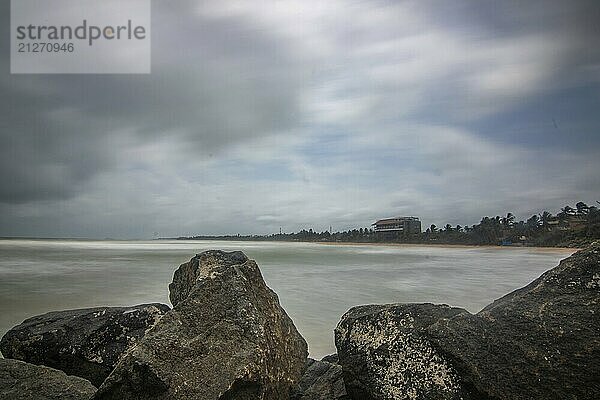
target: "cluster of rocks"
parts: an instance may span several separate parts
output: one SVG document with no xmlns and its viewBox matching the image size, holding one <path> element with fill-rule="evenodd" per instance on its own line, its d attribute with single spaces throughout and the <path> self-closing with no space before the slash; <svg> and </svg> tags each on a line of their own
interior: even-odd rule
<svg viewBox="0 0 600 400">
<path fill-rule="evenodd" d="M 62 370 L 68 374 L 83 377 L 98 387 L 113 370 L 122 354 L 132 345 L 144 336 L 146 330 L 154 325 L 171 308 L 162 304 L 147 304 L 130 307 L 107 307 L 53 312 L 30 318 L 9 331 L 0 342 L 0 348 L 5 358 L 21 360 Z"/>
<path fill-rule="evenodd" d="M 474 315 L 462 309 L 432 304 L 401 304 L 362 306 L 351 309 L 342 318 L 335 331 L 335 338 L 346 389 L 352 399 L 600 399 L 600 244 L 596 244 L 566 259 L 527 286 L 500 298 Z"/>
<path fill-rule="evenodd" d="M 0 359 L 0 399 L 248 400 L 263 400 L 530 399 L 600 399 L 600 244 L 594 244 L 568 258 L 530 284 L 494 302 L 476 314 L 445 305 L 423 304 L 396 304 L 357 306 L 346 312 L 334 332 L 338 352 L 319 361 L 307 358 L 307 344 L 279 303 L 277 295 L 265 284 L 257 264 L 240 252 L 207 251 L 179 266 L 169 287 L 173 308 L 160 304 L 61 311 L 30 318 L 8 332 L 0 342 L 0 349 L 6 359 Z"/>
</svg>

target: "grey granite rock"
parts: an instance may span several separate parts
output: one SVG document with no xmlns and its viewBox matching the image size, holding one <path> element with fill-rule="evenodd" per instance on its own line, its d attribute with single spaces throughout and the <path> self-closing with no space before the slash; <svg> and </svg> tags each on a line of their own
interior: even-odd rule
<svg viewBox="0 0 600 400">
<path fill-rule="evenodd" d="M 127 349 L 144 335 L 145 331 L 156 323 L 170 308 L 162 304 L 146 304 L 128 307 L 103 307 L 52 312 L 30 318 L 6 333 L 0 342 L 0 349 L 4 357 L 16 359 L 39 365 L 44 365 L 64 371 L 68 374 L 83 377 L 98 387 L 113 369 L 120 357 Z"/>
<path fill-rule="evenodd" d="M 595 244 L 569 257 L 528 285 L 501 298 L 474 315 L 460 309 L 428 304 L 403 304 L 357 307 L 350 310 L 336 328 L 336 343 L 348 393 L 356 399 L 587 399 L 600 398 L 600 277 L 600 244 Z"/>
<path fill-rule="evenodd" d="M 321 360 L 322 361 L 338 364 L 336 363 L 339 363 L 339 358 L 336 352 L 335 354 L 331 354 L 323 357 Z"/>
<path fill-rule="evenodd" d="M 205 257 L 203 263 L 200 262 L 204 255 L 197 255 L 188 262 L 181 264 L 179 268 L 174 272 L 173 280 L 169 285 L 169 295 L 172 305 L 175 306 L 182 301 L 186 299 L 195 286 L 198 280 L 207 277 L 209 273 L 212 273 L 212 269 L 215 265 L 221 269 L 245 263 L 248 259 L 244 253 L 240 251 L 231 252 L 214 251 L 203 254 L 210 254 L 210 257 Z"/>
<path fill-rule="evenodd" d="M 174 308 L 161 319 L 132 350 L 123 357 L 113 372 L 99 389 L 94 399 L 194 400 L 243 399 L 285 400 L 300 378 L 307 356 L 307 345 L 281 306 L 275 293 L 267 287 L 255 262 L 247 259 L 243 253 L 227 253 L 219 251 L 208 251 L 196 256 L 177 271 L 170 287 Z"/>
<path fill-rule="evenodd" d="M 324 361 L 319 361 L 312 359 L 308 359 L 305 370 L 300 381 L 295 389 L 291 398 L 294 400 L 345 400 L 349 399 L 346 392 L 342 376 L 342 368 L 337 364 Z"/>
<path fill-rule="evenodd" d="M 352 399 L 459 399 L 468 394 L 462 387 L 460 376 L 450 361 L 435 346 L 428 338 L 427 328 L 441 319 L 451 318 L 467 311 L 461 309 L 429 304 L 399 304 L 363 306 L 353 308 L 344 315 L 335 332 L 336 345 L 347 391 Z"/>
<path fill-rule="evenodd" d="M 89 400 L 93 395 L 97 389 L 88 381 L 78 377 L 67 375 L 63 372 L 52 368 L 30 364 L 18 360 L 0 359 L 0 400 Z"/>
</svg>

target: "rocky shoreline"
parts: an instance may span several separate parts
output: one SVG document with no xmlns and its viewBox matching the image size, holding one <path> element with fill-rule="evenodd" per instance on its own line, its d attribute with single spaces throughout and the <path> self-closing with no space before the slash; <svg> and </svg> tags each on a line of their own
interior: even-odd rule
<svg viewBox="0 0 600 400">
<path fill-rule="evenodd" d="M 26 399 L 223 400 L 264 400 L 521 399 L 600 399 L 600 245 L 598 241 L 566 259 L 528 285 L 502 297 L 474 315 L 460 308 L 431 304 L 393 304 L 356 306 L 343 315 L 334 333 L 338 353 L 319 360 L 309 359 L 306 343 L 281 305 L 276 294 L 265 284 L 257 264 L 240 252 L 208 251 L 197 255 L 176 270 L 169 291 L 173 308 L 160 304 L 99 308 L 53 312 L 30 318 L 9 331 L 0 342 L 0 349 L 6 359 L 0 359 L 0 400 Z"/>
</svg>

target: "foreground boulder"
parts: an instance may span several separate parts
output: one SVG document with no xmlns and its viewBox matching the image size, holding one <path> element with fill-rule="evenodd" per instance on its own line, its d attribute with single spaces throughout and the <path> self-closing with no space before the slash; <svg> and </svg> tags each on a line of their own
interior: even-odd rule
<svg viewBox="0 0 600 400">
<path fill-rule="evenodd" d="M 88 381 L 79 377 L 69 376 L 61 371 L 47 367 L 30 364 L 16 360 L 0 359 L 0 400 L 89 400 L 97 389 Z"/>
<path fill-rule="evenodd" d="M 168 306 L 161 304 L 146 304 L 129 307 L 105 307 L 52 312 L 30 318 L 7 332 L 0 342 L 0 349 L 5 358 L 17 359 L 62 370 L 68 374 L 83 377 L 98 387 L 110 373 L 125 350 L 143 336 L 148 328 L 152 326 L 169 310 Z"/>
<path fill-rule="evenodd" d="M 94 399 L 124 399 L 214 400 L 243 399 L 285 400 L 289 398 L 290 391 L 300 379 L 307 355 L 307 345 L 281 306 L 275 293 L 266 286 L 256 263 L 240 252 L 227 253 L 219 251 L 208 251 L 196 256 L 179 268 L 170 287 L 174 308 L 161 319 L 134 348 L 123 357 L 113 372 L 100 387 Z"/>
<path fill-rule="evenodd" d="M 427 329 L 442 318 L 450 318 L 466 311 L 446 306 L 436 306 L 432 304 L 407 304 L 405 305 L 375 305 L 354 307 L 344 315 L 335 332 L 336 344 L 346 387 L 349 395 L 354 399 L 458 399 L 462 397 L 471 398 L 461 387 L 460 376 L 452 364 L 435 346 L 428 335 Z"/>
<path fill-rule="evenodd" d="M 349 398 L 346 393 L 342 376 L 342 368 L 338 364 L 325 361 L 319 361 L 312 359 L 307 359 L 306 368 L 298 385 L 294 390 L 291 398 L 294 400 L 348 400 Z"/>
<path fill-rule="evenodd" d="M 475 315 L 461 309 L 429 304 L 403 304 L 355 307 L 343 316 L 336 330 L 336 344 L 347 390 L 353 399 L 583 399 L 600 398 L 600 250 L 600 245 L 594 245 L 571 256 L 530 284 L 496 301 Z"/>
</svg>

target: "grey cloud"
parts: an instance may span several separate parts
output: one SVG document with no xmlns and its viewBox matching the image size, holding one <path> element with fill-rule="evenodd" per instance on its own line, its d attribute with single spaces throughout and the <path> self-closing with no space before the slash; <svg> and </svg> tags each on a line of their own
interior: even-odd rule
<svg viewBox="0 0 600 400">
<path fill-rule="evenodd" d="M 153 73 L 149 76 L 10 76 L 7 57 L 0 60 L 0 144 L 0 235 L 105 236 L 146 237 L 157 231 L 165 235 L 204 233 L 262 233 L 306 227 L 339 229 L 369 224 L 374 217 L 419 211 L 429 222 L 474 223 L 482 214 L 506 211 L 528 214 L 532 204 L 553 209 L 573 196 L 590 201 L 599 190 L 597 154 L 558 152 L 546 155 L 515 146 L 507 146 L 468 128 L 470 120 L 484 124 L 488 116 L 520 107 L 529 97 L 558 95 L 563 88 L 599 84 L 598 27 L 592 23 L 599 8 L 596 2 L 398 2 L 288 1 L 269 4 L 231 0 L 218 2 L 174 1 L 153 3 Z M 2 36 L 8 38 L 8 0 L 1 0 Z M 2 40 L 0 50 L 7 54 L 7 40 Z"/>
<path fill-rule="evenodd" d="M 191 154 L 202 155 L 221 151 L 231 144 L 284 130 L 294 123 L 296 113 L 295 94 L 297 82 L 295 66 L 282 51 L 271 57 L 277 46 L 273 41 L 248 29 L 242 29 L 232 21 L 209 22 L 193 15 L 192 3 L 181 3 L 175 15 L 166 4 L 156 2 L 154 9 L 154 31 L 153 74 L 148 76 L 95 75 L 91 76 L 14 76 L 3 74 L 0 80 L 3 96 L 0 106 L 2 121 L 1 142 L 2 169 L 0 201 L 12 202 L 71 197 L 96 173 L 113 168 L 114 155 L 122 150 L 114 146 L 116 136 L 125 132 L 134 132 L 140 141 L 149 141 L 168 135 L 175 141 L 183 142 Z M 3 58 L 2 71 L 8 70 L 8 59 Z M 8 44 L 4 41 L 1 50 L 6 53 Z M 8 0 L 1 3 L 6 10 Z M 2 12 L 6 20 L 10 14 Z"/>
</svg>

